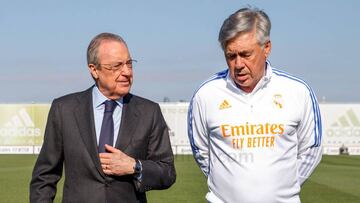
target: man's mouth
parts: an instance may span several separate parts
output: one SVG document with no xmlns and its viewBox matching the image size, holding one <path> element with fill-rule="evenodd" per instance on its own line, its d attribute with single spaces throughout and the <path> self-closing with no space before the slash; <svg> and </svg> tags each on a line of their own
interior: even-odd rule
<svg viewBox="0 0 360 203">
<path fill-rule="evenodd" d="M 127 86 L 131 84 L 130 81 L 126 80 L 127 81 L 117 81 L 118 84 Z"/>
</svg>

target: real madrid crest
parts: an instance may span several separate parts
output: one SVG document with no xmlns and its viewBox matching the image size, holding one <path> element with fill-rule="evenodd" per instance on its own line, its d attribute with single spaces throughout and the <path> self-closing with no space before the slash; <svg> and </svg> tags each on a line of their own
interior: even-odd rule
<svg viewBox="0 0 360 203">
<path fill-rule="evenodd" d="M 274 94 L 273 97 L 273 105 L 276 107 L 274 108 L 282 109 L 284 105 L 284 102 L 281 94 Z"/>
</svg>

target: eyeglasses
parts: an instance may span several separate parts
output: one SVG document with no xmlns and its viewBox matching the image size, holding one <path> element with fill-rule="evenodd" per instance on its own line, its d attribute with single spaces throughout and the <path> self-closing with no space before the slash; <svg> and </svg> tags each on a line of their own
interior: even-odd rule
<svg viewBox="0 0 360 203">
<path fill-rule="evenodd" d="M 111 64 L 98 64 L 98 65 L 103 67 L 104 68 L 108 70 L 117 71 L 121 69 L 125 66 L 130 69 L 134 68 L 133 67 L 133 64 L 137 62 L 137 60 L 131 59 L 129 60 L 128 60 L 124 62 L 122 61 Z"/>
</svg>

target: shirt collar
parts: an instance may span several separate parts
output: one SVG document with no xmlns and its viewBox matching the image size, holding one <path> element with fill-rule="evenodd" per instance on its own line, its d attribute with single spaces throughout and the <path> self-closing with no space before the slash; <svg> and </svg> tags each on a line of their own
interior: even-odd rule
<svg viewBox="0 0 360 203">
<path fill-rule="evenodd" d="M 108 98 L 101 93 L 97 86 L 98 85 L 94 85 L 92 93 L 93 99 L 93 104 L 95 108 L 97 108 L 101 106 L 106 100 L 110 100 Z M 123 97 L 120 98 L 116 100 L 115 100 L 117 104 L 117 106 L 118 104 L 121 108 L 123 104 Z"/>
</svg>

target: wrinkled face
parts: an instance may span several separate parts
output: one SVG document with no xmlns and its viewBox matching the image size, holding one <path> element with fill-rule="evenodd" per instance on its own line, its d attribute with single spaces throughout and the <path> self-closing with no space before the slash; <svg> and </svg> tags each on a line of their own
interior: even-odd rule
<svg viewBox="0 0 360 203">
<path fill-rule="evenodd" d="M 126 65 L 125 63 L 131 59 L 127 46 L 123 43 L 115 41 L 103 40 L 98 48 L 98 64 L 90 64 L 88 65 L 90 72 L 95 79 L 99 89 L 107 98 L 112 99 L 117 99 L 124 96 L 129 93 L 133 80 L 133 73 L 132 66 Z M 111 68 L 115 65 L 120 63 L 124 64 L 118 70 L 112 70 Z"/>
<path fill-rule="evenodd" d="M 271 50 L 271 43 L 269 40 L 262 48 L 258 43 L 256 37 L 256 33 L 254 29 L 253 31 L 241 34 L 237 36 L 228 42 L 225 48 L 224 52 L 225 56 L 230 72 L 231 78 L 240 89 L 248 93 L 252 92 L 256 85 L 264 75 L 266 59 L 269 55 Z"/>
</svg>

